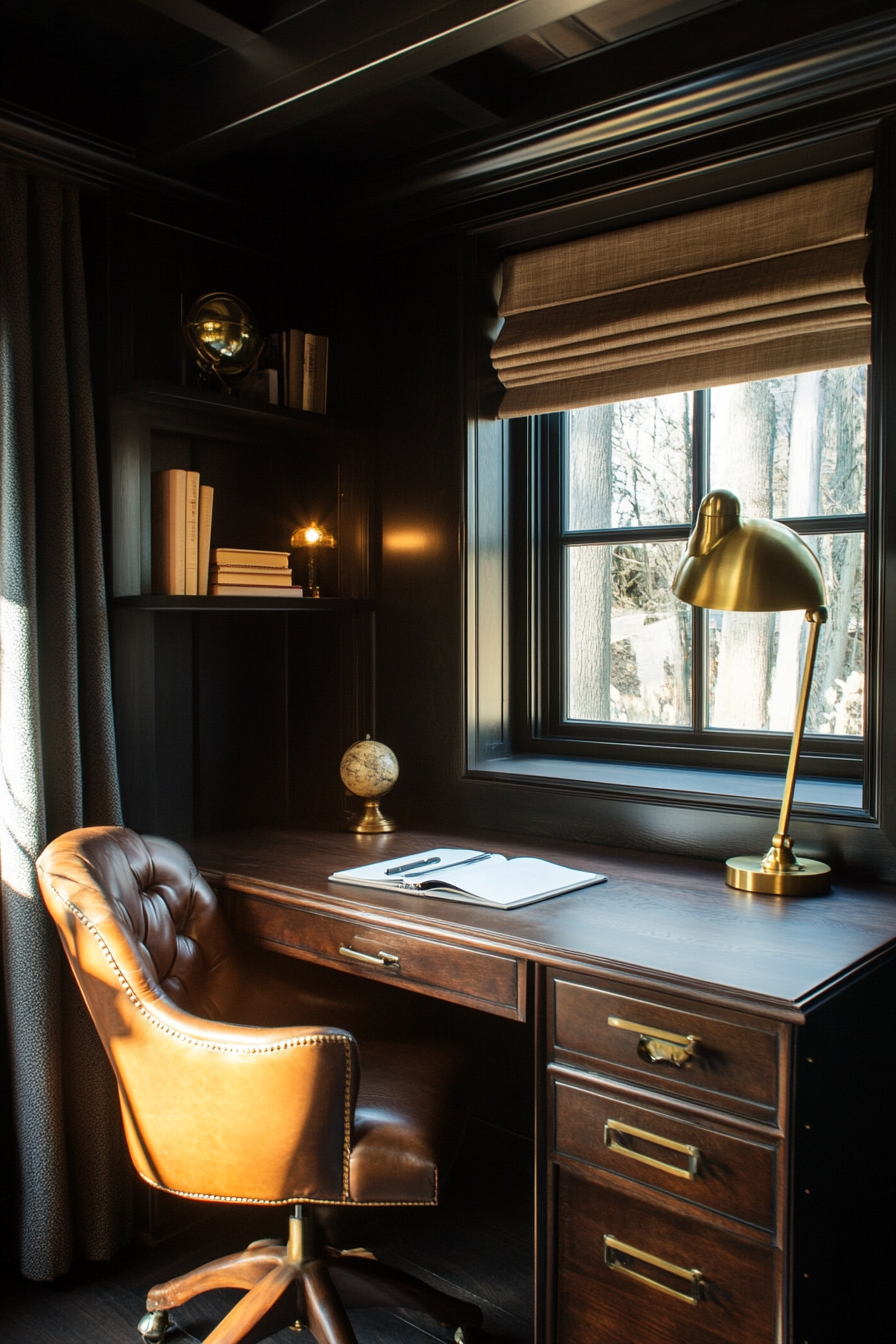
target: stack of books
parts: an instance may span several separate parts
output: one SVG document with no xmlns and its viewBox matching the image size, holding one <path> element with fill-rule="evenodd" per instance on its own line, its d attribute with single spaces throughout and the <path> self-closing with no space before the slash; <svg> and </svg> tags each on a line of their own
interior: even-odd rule
<svg viewBox="0 0 896 1344">
<path fill-rule="evenodd" d="M 328 370 L 328 337 L 305 332 L 299 329 L 286 329 L 266 339 L 258 369 L 238 382 L 235 389 L 238 394 L 259 401 L 322 414 L 326 414 Z"/>
<path fill-rule="evenodd" d="M 288 552 L 279 552 L 233 548 L 216 548 L 211 569 L 211 596 L 303 597 L 303 588 L 299 585 L 293 585 Z"/>
<path fill-rule="evenodd" d="M 201 485 L 199 473 L 182 469 L 170 469 L 152 473 L 151 496 L 152 592 L 158 594 L 189 595 L 206 595 L 208 590 L 209 556 L 213 500 L 213 487 Z"/>
</svg>

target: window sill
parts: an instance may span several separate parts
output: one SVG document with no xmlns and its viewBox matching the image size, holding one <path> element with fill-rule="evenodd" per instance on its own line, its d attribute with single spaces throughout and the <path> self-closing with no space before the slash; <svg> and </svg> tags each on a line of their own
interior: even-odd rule
<svg viewBox="0 0 896 1344">
<path fill-rule="evenodd" d="M 592 760 L 531 754 L 497 759 L 477 764 L 469 773 L 478 777 L 497 777 L 518 782 L 560 785 L 591 785 L 596 792 L 664 796 L 670 801 L 683 798 L 704 805 L 709 801 L 726 805 L 772 812 L 779 806 L 783 789 L 783 775 L 659 766 L 629 762 Z M 863 786 L 860 780 L 808 777 L 796 780 L 795 807 L 803 812 L 848 813 L 855 820 L 868 817 L 863 805 Z"/>
</svg>

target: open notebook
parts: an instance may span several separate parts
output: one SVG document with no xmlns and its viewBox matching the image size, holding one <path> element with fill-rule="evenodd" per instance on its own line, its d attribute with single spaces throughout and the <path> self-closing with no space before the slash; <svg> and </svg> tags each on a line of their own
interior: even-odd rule
<svg viewBox="0 0 896 1344">
<path fill-rule="evenodd" d="M 571 868 L 533 857 L 506 858 L 499 854 L 459 848 L 435 848 L 414 854 L 331 873 L 330 880 L 367 887 L 405 891 L 459 901 L 508 909 L 532 903 L 607 880 L 597 873 Z"/>
</svg>

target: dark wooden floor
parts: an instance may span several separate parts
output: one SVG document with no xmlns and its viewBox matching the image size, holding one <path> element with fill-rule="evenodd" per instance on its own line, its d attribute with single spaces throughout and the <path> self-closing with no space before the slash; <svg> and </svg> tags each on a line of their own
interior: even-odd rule
<svg viewBox="0 0 896 1344">
<path fill-rule="evenodd" d="M 444 1290 L 477 1301 L 485 1315 L 484 1339 L 490 1344 L 532 1344 L 533 1197 L 531 1143 L 477 1123 L 470 1128 L 439 1209 L 359 1210 L 330 1219 L 326 1238 L 343 1247 L 365 1245 L 385 1261 L 408 1270 Z M 263 1236 L 284 1236 L 288 1210 L 215 1209 L 205 1221 L 153 1248 L 134 1244 L 108 1264 L 79 1266 L 63 1280 L 49 1286 L 8 1278 L 0 1282 L 0 1338 L 4 1344 L 140 1344 L 136 1328 L 148 1287 Z M 425 1344 L 425 1340 L 448 1338 L 424 1316 L 370 1309 L 351 1313 L 360 1344 Z M 172 1314 L 185 1333 L 180 1339 L 203 1339 L 240 1294 L 220 1291 L 201 1296 Z M 270 1337 L 278 1344 L 294 1344 L 299 1335 L 285 1329 Z"/>
</svg>

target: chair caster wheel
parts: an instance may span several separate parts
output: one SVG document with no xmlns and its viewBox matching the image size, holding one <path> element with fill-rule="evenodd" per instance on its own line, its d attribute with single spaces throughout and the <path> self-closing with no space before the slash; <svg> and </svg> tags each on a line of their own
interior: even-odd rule
<svg viewBox="0 0 896 1344">
<path fill-rule="evenodd" d="M 161 1344 L 164 1340 L 169 1327 L 169 1318 L 167 1310 L 157 1310 L 152 1312 L 148 1312 L 143 1316 L 138 1324 L 137 1329 L 145 1344 Z"/>
</svg>

